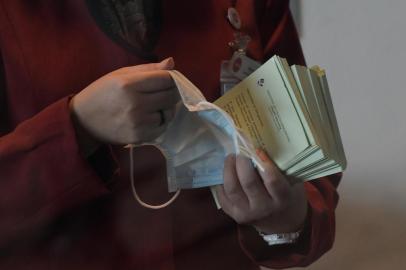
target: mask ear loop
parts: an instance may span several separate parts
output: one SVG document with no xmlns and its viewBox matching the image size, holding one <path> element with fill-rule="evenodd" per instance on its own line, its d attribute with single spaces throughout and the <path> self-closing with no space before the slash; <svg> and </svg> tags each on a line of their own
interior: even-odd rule
<svg viewBox="0 0 406 270">
<path fill-rule="evenodd" d="M 134 197 L 139 204 L 146 208 L 152 209 L 156 210 L 164 208 L 168 206 L 174 202 L 179 195 L 181 190 L 177 190 L 173 197 L 165 203 L 160 205 L 151 205 L 144 202 L 141 199 L 136 191 L 135 187 L 134 174 L 134 167 L 133 162 L 134 160 L 133 155 L 133 151 L 134 145 L 131 145 L 131 144 L 126 146 L 126 148 L 129 148 L 130 156 L 130 176 L 132 191 Z"/>
</svg>

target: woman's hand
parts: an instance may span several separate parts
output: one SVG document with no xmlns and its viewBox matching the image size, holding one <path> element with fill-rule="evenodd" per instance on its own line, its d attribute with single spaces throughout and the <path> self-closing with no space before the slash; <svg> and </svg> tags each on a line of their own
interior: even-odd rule
<svg viewBox="0 0 406 270">
<path fill-rule="evenodd" d="M 86 133 L 102 142 L 118 144 L 140 143 L 150 141 L 159 136 L 165 129 L 168 122 L 173 118 L 175 106 L 180 97 L 173 80 L 167 71 L 174 68 L 174 63 L 172 57 L 161 62 L 122 68 L 101 77 L 73 97 L 70 104 L 75 124 L 79 134 Z"/>
<path fill-rule="evenodd" d="M 265 170 L 262 172 L 254 168 L 250 159 L 242 156 L 231 155 L 226 158 L 224 172 L 224 185 L 217 187 L 217 193 L 220 204 L 225 212 L 239 224 L 245 224 L 255 226 L 257 230 L 268 234 L 277 233 L 285 233 L 298 231 L 303 227 L 307 214 L 307 200 L 303 183 L 289 178 L 283 174 L 269 158 L 264 151 L 259 150 L 256 152 L 265 165 Z"/>
</svg>

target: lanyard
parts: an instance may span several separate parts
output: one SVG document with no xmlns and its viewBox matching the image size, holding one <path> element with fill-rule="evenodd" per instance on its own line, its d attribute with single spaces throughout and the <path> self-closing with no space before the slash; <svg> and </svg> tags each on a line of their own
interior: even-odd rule
<svg viewBox="0 0 406 270">
<path fill-rule="evenodd" d="M 248 44 L 251 40 L 250 36 L 241 32 L 242 21 L 238 12 L 236 9 L 237 0 L 231 0 L 230 2 L 231 8 L 230 6 L 227 10 L 227 19 L 234 31 L 234 40 L 229 42 L 229 46 L 236 52 L 240 53 L 245 54 Z"/>
</svg>

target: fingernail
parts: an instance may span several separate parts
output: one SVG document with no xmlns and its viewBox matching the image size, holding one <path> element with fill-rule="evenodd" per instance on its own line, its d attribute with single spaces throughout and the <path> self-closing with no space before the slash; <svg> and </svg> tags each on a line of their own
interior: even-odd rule
<svg viewBox="0 0 406 270">
<path fill-rule="evenodd" d="M 260 161 L 267 161 L 268 159 L 267 155 L 266 154 L 262 149 L 258 148 L 257 147 L 256 152 L 257 156 L 262 160 Z"/>
<path fill-rule="evenodd" d="M 174 66 L 174 59 L 171 57 L 169 57 L 167 58 L 163 60 L 162 60 L 160 64 L 166 67 L 168 67 L 173 68 Z"/>
</svg>

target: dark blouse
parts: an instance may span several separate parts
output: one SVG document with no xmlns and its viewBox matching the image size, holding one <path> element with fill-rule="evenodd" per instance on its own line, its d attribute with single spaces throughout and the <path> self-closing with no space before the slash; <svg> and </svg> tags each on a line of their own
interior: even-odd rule
<svg viewBox="0 0 406 270">
<path fill-rule="evenodd" d="M 221 0 L 192 1 L 188 0 L 168 0 L 161 3 L 162 23 L 155 21 L 149 26 L 149 11 L 143 6 L 146 20 L 139 22 L 138 1 L 113 1 L 116 10 L 136 10 L 128 13 L 118 12 L 119 16 L 106 21 L 114 31 L 106 29 L 96 21 L 103 9 L 88 11 L 92 1 L 72 0 L 66 1 L 36 0 L 0 0 L 0 48 L 2 60 L 0 76 L 0 244 L 0 269 L 235 269 L 258 269 L 258 263 L 275 268 L 308 265 L 331 248 L 334 238 L 334 212 L 338 199 L 336 188 L 341 176 L 337 175 L 305 183 L 310 211 L 306 229 L 296 246 L 267 247 L 251 227 L 240 226 L 216 207 L 208 189 L 185 190 L 174 204 L 160 211 L 154 211 L 143 208 L 133 199 L 129 185 L 127 152 L 120 147 L 103 147 L 89 159 L 85 159 L 79 151 L 68 105 L 70 97 L 104 74 L 121 67 L 148 62 L 151 54 L 158 60 L 171 56 L 175 59 L 177 69 L 199 87 L 210 102 L 219 97 L 219 70 L 221 61 L 230 58 L 232 52 L 227 44 L 233 39 L 233 31 L 224 16 L 231 1 Z M 304 59 L 288 7 L 288 1 L 264 0 L 238 1 L 236 8 L 240 13 L 243 23 L 243 31 L 253 37 L 248 49 L 249 56 L 262 62 L 274 54 L 286 57 L 291 64 L 304 64 Z M 165 160 L 155 148 L 141 147 L 135 151 L 135 175 L 137 189 L 144 200 L 155 205 L 169 198 L 166 185 Z M 114 40 L 108 31 L 124 40 L 128 47 Z M 156 10 L 160 1 L 152 1 L 151 10 Z M 120 16 L 127 18 L 129 23 L 124 23 Z"/>
</svg>

